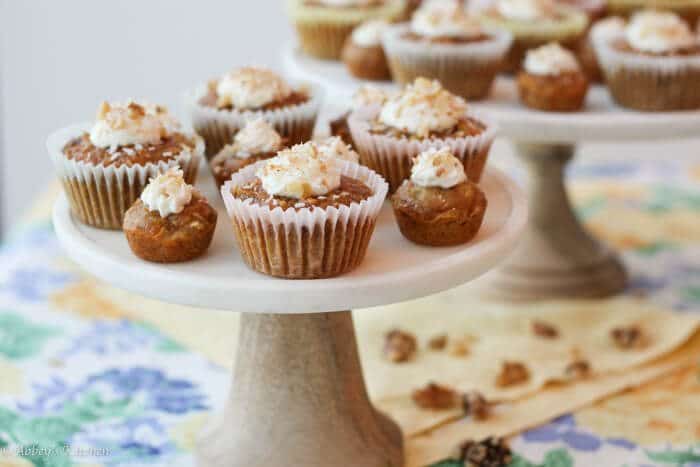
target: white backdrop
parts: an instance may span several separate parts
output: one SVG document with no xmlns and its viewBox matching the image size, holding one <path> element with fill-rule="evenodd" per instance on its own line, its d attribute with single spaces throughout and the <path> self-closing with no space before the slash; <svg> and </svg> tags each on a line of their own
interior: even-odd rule
<svg viewBox="0 0 700 467">
<path fill-rule="evenodd" d="M 100 100 L 107 98 L 141 97 L 168 105 L 174 112 L 181 112 L 181 97 L 184 90 L 237 65 L 258 64 L 278 67 L 281 44 L 293 38 L 285 14 L 282 0 L 0 0 L 0 16 L 2 23 L 2 120 L 3 164 L 1 172 L 3 227 L 11 225 L 50 181 L 53 175 L 44 147 L 45 136 L 51 131 L 66 124 L 93 119 Z"/>
</svg>

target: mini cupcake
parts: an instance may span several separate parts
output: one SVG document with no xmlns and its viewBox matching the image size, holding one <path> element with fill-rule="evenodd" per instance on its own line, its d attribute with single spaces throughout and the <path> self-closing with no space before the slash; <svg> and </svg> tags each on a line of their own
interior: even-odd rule
<svg viewBox="0 0 700 467">
<path fill-rule="evenodd" d="M 260 117 L 251 121 L 240 131 L 236 135 L 233 143 L 225 146 L 219 152 L 209 163 L 213 175 L 219 188 L 230 179 L 231 175 L 246 166 L 264 159 L 272 158 L 287 145 L 285 141 L 270 124 Z"/>
<path fill-rule="evenodd" d="M 203 255 L 211 243 L 217 222 L 217 213 L 209 204 L 205 197 L 184 180 L 182 171 L 178 169 L 171 170 L 152 179 L 143 191 L 140 197 L 127 211 L 124 218 L 123 228 L 130 247 L 135 255 L 147 261 L 162 263 L 171 263 L 188 261 Z"/>
<path fill-rule="evenodd" d="M 376 87 L 369 85 L 365 85 L 358 89 L 353 96 L 351 109 L 335 119 L 330 121 L 330 131 L 331 135 L 340 137 L 346 143 L 354 147 L 354 142 L 353 142 L 348 123 L 348 117 L 352 111 L 364 108 L 370 106 L 380 106 L 384 104 L 388 98 L 388 94 L 384 91 Z"/>
<path fill-rule="evenodd" d="M 388 181 L 393 193 L 410 174 L 412 161 L 419 154 L 430 148 L 447 146 L 463 164 L 468 179 L 478 183 L 484 168 L 489 151 L 496 134 L 495 124 L 469 111 L 464 99 L 448 92 L 436 81 L 420 78 L 396 96 L 389 99 L 381 108 L 369 107 L 353 112 L 349 118 L 349 126 L 361 163 L 380 173 Z"/>
<path fill-rule="evenodd" d="M 692 110 L 700 108 L 700 41 L 687 24 L 679 17 L 673 13 L 653 11 L 637 13 L 630 21 L 623 32 L 612 37 L 595 41 L 594 46 L 602 69 L 611 94 L 618 104 L 633 109 L 647 111 L 661 111 Z"/>
<path fill-rule="evenodd" d="M 204 143 L 199 136 L 181 131 L 179 124 L 163 107 L 130 101 L 122 104 L 104 102 L 99 109 L 96 122 L 90 127 L 86 125 L 76 125 L 57 131 L 48 138 L 47 148 L 71 207 L 73 214 L 84 223 L 94 227 L 109 229 L 121 229 L 124 213 L 134 203 L 149 180 L 172 167 L 181 168 L 188 183 L 193 183 L 204 152 Z"/>
<path fill-rule="evenodd" d="M 515 73 L 520 67 L 525 54 L 528 49 L 535 48 L 550 42 L 558 42 L 570 49 L 575 49 L 586 32 L 588 21 L 587 15 L 578 9 L 550 0 L 496 0 L 495 6 L 485 10 L 482 15 L 483 23 L 489 26 L 506 29 L 512 33 L 514 38 L 512 46 L 508 54 L 506 69 Z"/>
<path fill-rule="evenodd" d="M 394 79 L 403 85 L 412 82 L 419 76 L 439 80 L 446 89 L 453 93 L 469 99 L 480 99 L 487 96 L 496 75 L 502 68 L 512 40 L 511 34 L 502 30 L 487 30 L 482 27 L 476 17 L 470 16 L 459 2 L 429 2 L 415 12 L 410 24 L 394 25 L 384 36 L 383 43 Z"/>
<path fill-rule="evenodd" d="M 288 10 L 296 29 L 301 49 L 305 53 L 313 57 L 330 60 L 340 60 L 342 50 L 346 40 L 357 26 L 367 21 L 375 19 L 390 21 L 399 19 L 405 10 L 404 0 L 287 0 Z"/>
<path fill-rule="evenodd" d="M 403 182 L 392 198 L 392 205 L 401 233 L 408 239 L 415 243 L 431 246 L 448 246 L 466 243 L 474 238 L 482 225 L 487 205 L 486 197 L 476 184 L 467 180 L 461 162 L 453 155 L 447 146 L 439 149 L 433 148 L 418 155 L 411 170 L 411 178 Z"/>
<path fill-rule="evenodd" d="M 205 139 L 207 157 L 211 158 L 220 151 L 223 146 L 231 142 L 234 135 L 251 119 L 262 118 L 269 122 L 281 136 L 285 138 L 292 144 L 308 141 L 312 136 L 321 102 L 320 92 L 316 89 L 308 87 L 293 88 L 280 76 L 268 69 L 251 67 L 243 67 L 233 71 L 197 90 L 188 98 L 194 129 Z"/>
<path fill-rule="evenodd" d="M 248 166 L 239 171 L 222 187 L 221 192 L 229 215 L 232 221 L 238 246 L 244 260 L 252 269 L 265 274 L 288 279 L 315 279 L 337 276 L 356 268 L 363 260 L 387 191 L 387 184 L 380 176 L 365 167 L 343 159 L 327 145 L 322 149 L 315 143 L 306 143 L 281 152 L 277 157 Z"/>
<path fill-rule="evenodd" d="M 381 36 L 388 26 L 388 22 L 381 20 L 372 20 L 361 25 L 356 28 L 346 42 L 342 54 L 342 59 L 349 71 L 351 75 L 361 79 L 381 81 L 391 79 L 391 75 L 383 48 L 381 42 Z"/>
<path fill-rule="evenodd" d="M 517 81 L 520 100 L 527 106 L 538 110 L 564 112 L 570 112 L 579 110 L 583 107 L 588 88 L 588 81 L 573 53 L 563 48 L 556 42 L 528 51 L 524 62 L 523 69 L 518 75 Z"/>
</svg>

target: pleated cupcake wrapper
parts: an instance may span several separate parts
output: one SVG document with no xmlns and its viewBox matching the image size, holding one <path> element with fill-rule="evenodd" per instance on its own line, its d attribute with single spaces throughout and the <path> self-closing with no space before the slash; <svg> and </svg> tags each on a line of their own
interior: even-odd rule
<svg viewBox="0 0 700 467">
<path fill-rule="evenodd" d="M 638 110 L 657 111 L 690 110 L 700 108 L 700 56 L 655 57 L 616 50 L 612 44 L 616 38 L 594 41 L 593 45 L 611 94 L 616 101 L 623 106 Z"/>
<path fill-rule="evenodd" d="M 311 140 L 323 97 L 322 92 L 317 86 L 306 86 L 310 93 L 309 100 L 301 104 L 270 110 L 222 110 L 200 104 L 200 99 L 205 96 L 208 90 L 205 84 L 186 96 L 186 103 L 190 113 L 194 130 L 205 139 L 207 159 L 211 159 L 227 144 L 231 143 L 235 134 L 251 120 L 262 117 L 276 129 L 283 137 L 287 138 L 290 144 L 297 144 Z"/>
<path fill-rule="evenodd" d="M 348 121 L 355 147 L 359 154 L 361 163 L 381 174 L 389 184 L 391 193 L 395 191 L 405 179 L 410 177 L 413 160 L 417 155 L 431 148 L 440 148 L 447 145 L 455 156 L 461 160 L 464 165 L 467 178 L 474 182 L 479 182 L 486 164 L 489 152 L 497 132 L 497 125 L 484 116 L 476 113 L 471 113 L 467 115 L 485 124 L 485 130 L 478 135 L 454 138 L 413 139 L 405 137 L 398 138 L 391 135 L 375 134 L 370 131 L 372 121 L 377 115 L 378 107 L 367 107 L 351 113 Z"/>
<path fill-rule="evenodd" d="M 97 228 L 121 230 L 124 214 L 138 198 L 150 179 L 174 167 L 182 168 L 187 183 L 194 183 L 204 151 L 204 141 L 195 135 L 197 145 L 194 151 L 184 151 L 173 160 L 130 166 L 104 166 L 68 159 L 63 152 L 64 146 L 72 139 L 80 136 L 88 129 L 90 125 L 75 125 L 55 132 L 47 139 L 47 148 L 58 177 L 62 184 L 73 213 L 84 223 Z"/>
<path fill-rule="evenodd" d="M 343 162 L 342 174 L 362 181 L 375 193 L 366 200 L 346 206 L 322 208 L 281 209 L 281 207 L 271 208 L 235 198 L 231 192 L 233 187 L 242 185 L 254 180 L 256 170 L 266 161 L 260 161 L 239 171 L 222 187 L 221 192 L 227 211 L 232 221 L 238 246 L 244 260 L 252 269 L 273 276 L 292 279 L 311 279 L 337 276 L 353 269 L 361 263 L 367 250 L 380 211 L 389 187 L 382 177 L 367 168 L 351 162 Z"/>
<path fill-rule="evenodd" d="M 505 56 L 511 45 L 512 37 L 510 33 L 503 31 L 489 31 L 494 39 L 465 44 L 438 44 L 408 39 L 404 36 L 410 29 L 410 25 L 397 25 L 390 28 L 383 37 L 383 44 L 395 80 L 402 84 L 413 82 L 418 77 L 438 79 L 447 90 L 468 99 L 483 99 L 488 93 L 496 75 L 502 68 Z"/>
</svg>

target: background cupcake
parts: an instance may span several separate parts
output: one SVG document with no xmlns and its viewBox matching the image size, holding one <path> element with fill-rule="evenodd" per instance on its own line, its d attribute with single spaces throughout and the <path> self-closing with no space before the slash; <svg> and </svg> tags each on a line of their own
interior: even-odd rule
<svg viewBox="0 0 700 467">
<path fill-rule="evenodd" d="M 496 0 L 492 6 L 484 10 L 482 14 L 482 21 L 488 26 L 507 29 L 513 34 L 513 44 L 507 58 L 507 70 L 514 72 L 520 68 L 522 61 L 527 50 L 551 42 L 558 42 L 570 49 L 576 49 L 587 28 L 588 18 L 586 14 L 575 8 L 552 0 Z"/>
<path fill-rule="evenodd" d="M 496 74 L 502 69 L 504 58 L 511 44 L 512 38 L 509 32 L 502 30 L 487 30 L 481 26 L 477 18 L 467 13 L 460 2 L 447 1 L 443 2 L 428 2 L 414 13 L 410 24 L 393 26 L 384 36 L 384 45 L 394 79 L 400 83 L 407 84 L 419 77 L 425 77 L 439 80 L 446 89 L 453 93 L 469 99 L 480 99 L 488 94 Z"/>
<path fill-rule="evenodd" d="M 265 68 L 243 67 L 235 70 L 201 87 L 187 98 L 194 128 L 206 141 L 206 152 L 209 159 L 218 153 L 223 146 L 232 142 L 233 137 L 251 119 L 262 118 L 271 124 L 279 134 L 288 139 L 291 144 L 307 141 L 311 139 L 321 103 L 320 91 L 315 88 L 307 86 L 294 87 L 274 72 Z"/>
<path fill-rule="evenodd" d="M 594 46 L 609 89 L 613 97 L 620 105 L 638 110 L 655 111 L 689 110 L 700 108 L 700 41 L 698 37 L 682 19 L 672 12 L 645 11 L 635 15 L 621 33 L 594 41 Z"/>
<path fill-rule="evenodd" d="M 346 143 L 354 147 L 354 142 L 348 124 L 348 119 L 351 112 L 357 110 L 372 106 L 376 106 L 381 107 L 389 97 L 388 93 L 372 85 L 364 85 L 357 90 L 353 96 L 350 110 L 344 113 L 339 117 L 330 121 L 330 131 L 331 135 L 339 137 Z"/>
<path fill-rule="evenodd" d="M 404 12 L 405 6 L 404 0 L 287 0 L 289 14 L 295 26 L 301 49 L 307 54 L 317 58 L 335 60 L 340 59 L 342 50 L 346 40 L 357 26 L 367 21 L 375 19 L 381 19 L 389 21 L 399 19 Z"/>
<path fill-rule="evenodd" d="M 199 136 L 182 131 L 179 124 L 163 107 L 131 101 L 124 103 L 103 103 L 99 109 L 94 125 L 77 125 L 60 130 L 50 136 L 47 142 L 48 150 L 71 207 L 73 214 L 84 223 L 98 228 L 121 229 L 124 213 L 135 202 L 150 179 L 173 167 L 181 168 L 188 183 L 194 182 L 204 151 L 204 143 Z"/>
<path fill-rule="evenodd" d="M 387 29 L 388 23 L 382 20 L 372 20 L 361 25 L 354 29 L 352 34 L 347 40 L 343 49 L 342 55 L 342 59 L 351 74 L 357 78 L 371 80 L 389 80 L 391 76 L 386 57 L 381 41 L 382 34 Z"/>
</svg>

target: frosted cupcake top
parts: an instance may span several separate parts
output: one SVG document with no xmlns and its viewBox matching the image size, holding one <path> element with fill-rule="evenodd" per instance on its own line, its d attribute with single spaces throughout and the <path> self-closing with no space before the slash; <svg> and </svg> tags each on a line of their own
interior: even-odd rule
<svg viewBox="0 0 700 467">
<path fill-rule="evenodd" d="M 253 67 L 243 67 L 232 71 L 223 76 L 216 85 L 217 107 L 225 107 L 230 106 L 237 109 L 256 109 L 271 103 L 286 100 L 293 92 L 292 88 L 286 83 L 284 79 L 274 72 L 268 69 Z"/>
<path fill-rule="evenodd" d="M 589 34 L 592 41 L 595 42 L 610 40 L 614 37 L 624 34 L 626 23 L 624 19 L 617 16 L 613 16 L 601 20 L 597 22 L 592 26 Z"/>
<path fill-rule="evenodd" d="M 341 138 L 336 136 L 337 137 L 330 137 L 318 143 L 314 142 L 310 143 L 315 145 L 319 153 L 322 158 L 332 158 L 358 163 L 359 161 L 359 156 L 357 152 L 353 150 L 351 146 L 345 143 Z"/>
<path fill-rule="evenodd" d="M 432 148 L 421 153 L 415 158 L 411 171 L 411 181 L 418 186 L 427 187 L 437 187 L 445 189 L 451 188 L 466 181 L 466 177 L 463 166 L 460 160 L 453 155 L 449 147 L 443 147 L 441 148 Z"/>
<path fill-rule="evenodd" d="M 158 212 L 161 217 L 164 218 L 170 215 L 180 213 L 191 202 L 193 193 L 193 187 L 185 182 L 182 170 L 173 168 L 162 174 L 150 180 L 150 182 L 143 191 L 140 197 L 141 200 L 149 211 Z"/>
<path fill-rule="evenodd" d="M 258 118 L 250 121 L 237 133 L 232 144 L 225 145 L 216 157 L 217 159 L 227 159 L 230 157 L 234 157 L 242 159 L 247 159 L 254 155 L 270 153 L 276 152 L 282 148 L 282 138 L 276 130 L 266 121 L 262 118 Z"/>
<path fill-rule="evenodd" d="M 531 21 L 551 18 L 555 16 L 556 10 L 556 5 L 553 0 L 498 0 L 496 6 L 498 13 L 505 18 L 520 21 Z"/>
<path fill-rule="evenodd" d="M 178 130 L 181 126 L 163 107 L 145 103 L 138 103 L 131 100 L 124 103 L 113 103 L 103 102 L 99 107 L 95 123 L 92 128 L 89 135 L 90 141 L 94 146 L 102 148 L 142 144 L 158 144 L 162 138 Z"/>
<path fill-rule="evenodd" d="M 352 101 L 352 108 L 355 109 L 373 105 L 383 105 L 389 97 L 387 93 L 378 87 L 370 85 L 364 85 L 357 90 L 353 96 Z"/>
<path fill-rule="evenodd" d="M 353 30 L 352 35 L 352 42 L 357 45 L 363 47 L 375 47 L 381 45 L 381 40 L 383 32 L 388 28 L 388 22 L 381 20 L 372 20 L 362 24 Z"/>
<path fill-rule="evenodd" d="M 481 36 L 483 31 L 477 19 L 467 14 L 462 5 L 458 2 L 446 1 L 448 2 L 430 2 L 416 11 L 413 16 L 411 22 L 411 31 L 418 35 L 429 38 L 454 38 L 467 39 Z"/>
<path fill-rule="evenodd" d="M 665 53 L 692 48 L 699 44 L 698 39 L 693 33 L 688 25 L 677 15 L 671 12 L 645 11 L 634 15 L 625 30 L 625 37 L 630 46 L 639 51 L 651 53 Z"/>
<path fill-rule="evenodd" d="M 427 137 L 433 132 L 445 132 L 453 129 L 465 115 L 467 110 L 467 105 L 465 100 L 445 90 L 437 80 L 433 81 L 423 78 L 417 78 L 414 83 L 406 86 L 402 92 L 387 101 L 382 108 L 378 118 L 381 123 L 395 129 L 412 134 L 419 137 Z"/>
<path fill-rule="evenodd" d="M 562 47 L 557 43 L 551 43 L 546 45 L 527 51 L 523 67 L 526 72 L 535 75 L 558 75 L 564 73 L 576 72 L 581 70 L 576 58 L 572 52 Z"/>
</svg>

